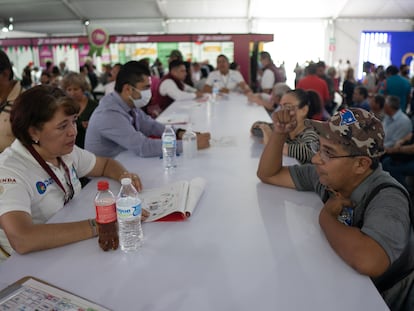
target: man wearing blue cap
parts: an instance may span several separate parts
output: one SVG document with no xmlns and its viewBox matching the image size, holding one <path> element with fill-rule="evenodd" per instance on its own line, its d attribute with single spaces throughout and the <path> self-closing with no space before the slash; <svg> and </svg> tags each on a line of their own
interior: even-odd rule
<svg viewBox="0 0 414 311">
<path fill-rule="evenodd" d="M 273 133 L 262 155 L 257 173 L 262 182 L 296 189 L 300 191 L 314 191 L 321 197 L 323 204 L 319 216 L 319 223 L 328 241 L 337 254 L 348 264 L 360 273 L 370 277 L 388 305 L 393 310 L 414 310 L 414 250 L 413 213 L 409 196 L 406 190 L 379 165 L 379 158 L 384 152 L 384 131 L 381 123 L 372 113 L 359 108 L 343 109 L 326 122 L 306 120 L 305 125 L 314 128 L 320 137 L 319 143 L 313 146 L 315 154 L 310 165 L 282 167 L 282 155 L 283 145 L 290 131 L 296 127 L 296 110 L 280 110 L 272 115 L 274 126 Z"/>
</svg>

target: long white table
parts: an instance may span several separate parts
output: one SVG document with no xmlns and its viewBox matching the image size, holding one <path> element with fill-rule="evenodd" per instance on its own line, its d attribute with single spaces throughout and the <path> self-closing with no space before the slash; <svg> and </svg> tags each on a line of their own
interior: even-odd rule
<svg viewBox="0 0 414 311">
<path fill-rule="evenodd" d="M 145 236 L 144 246 L 137 252 L 125 254 L 120 250 L 108 252 L 101 251 L 96 238 L 55 249 L 24 255 L 15 254 L 0 266 L 0 289 L 24 276 L 31 275 L 116 310 L 178 310 L 182 311 L 241 310 L 376 310 L 389 310 L 369 278 L 358 274 L 337 256 L 329 245 L 318 223 L 318 214 L 322 204 L 314 193 L 302 193 L 261 183 L 256 176 L 257 164 L 264 145 L 249 135 L 250 125 L 257 120 L 270 120 L 263 108 L 249 104 L 244 96 L 232 94 L 229 99 L 216 103 L 176 102 L 163 115 L 190 114 L 195 130 L 212 132 L 213 147 L 199 152 L 197 158 L 188 160 L 179 157 L 178 166 L 174 173 L 165 175 L 160 158 L 139 158 L 127 152 L 116 157 L 129 169 L 139 173 L 145 188 L 153 188 L 172 181 L 202 176 L 209 182 L 194 213 L 187 221 L 177 222 L 145 223 L 143 227 Z M 52 222 L 79 220 L 95 216 L 93 203 L 97 180 L 93 180 L 70 204 L 53 217 Z M 112 191 L 117 192 L 120 186 L 115 182 L 111 182 Z"/>
</svg>

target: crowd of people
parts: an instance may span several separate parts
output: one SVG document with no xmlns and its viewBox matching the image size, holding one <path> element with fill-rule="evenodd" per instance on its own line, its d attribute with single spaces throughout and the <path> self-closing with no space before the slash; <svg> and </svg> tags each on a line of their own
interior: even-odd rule
<svg viewBox="0 0 414 311">
<path fill-rule="evenodd" d="M 165 129 L 155 118 L 176 100 L 195 100 L 206 97 L 216 89 L 223 94 L 234 92 L 245 94 L 249 102 L 263 106 L 272 118 L 272 122 L 259 121 L 251 126 L 251 134 L 260 136 L 265 146 L 258 165 L 257 176 L 262 182 L 278 186 L 316 192 L 322 200 L 319 223 L 331 246 L 342 259 L 361 274 L 370 276 L 391 310 L 410 310 L 414 304 L 414 214 L 411 202 L 413 191 L 407 177 L 414 175 L 414 141 L 411 115 L 414 111 L 412 89 L 406 67 L 366 65 L 364 80 L 357 81 L 351 64 L 342 72 L 321 62 L 311 62 L 304 68 L 296 67 L 297 78 L 293 90 L 286 82 L 285 71 L 275 65 L 268 51 L 260 53 L 260 80 L 255 88 L 243 79 L 236 63 L 231 64 L 226 55 L 217 55 L 216 69 L 206 64 L 188 62 L 177 49 L 170 52 L 167 70 L 158 59 L 152 66 L 146 59 L 106 67 L 99 77 L 90 62 L 81 67 L 79 72 L 69 72 L 63 62 L 44 71 L 37 82 L 14 79 L 12 66 L 5 52 L 0 50 L 0 209 L 0 258 L 15 252 L 24 253 L 56 247 L 96 236 L 95 223 L 90 220 L 46 225 L 48 219 L 79 193 L 88 176 L 104 176 L 118 180 L 129 176 L 138 190 L 142 187 L 138 174 L 127 170 L 113 158 L 123 151 L 130 151 L 141 157 L 154 157 L 162 154 L 160 137 Z M 210 148 L 210 133 L 197 132 L 197 149 Z M 104 85 L 104 96 L 97 101 L 92 93 L 99 83 Z M 283 156 L 295 157 L 299 164 L 287 167 L 282 165 Z M 182 151 L 181 140 L 184 130 L 175 127 L 178 153 Z"/>
</svg>

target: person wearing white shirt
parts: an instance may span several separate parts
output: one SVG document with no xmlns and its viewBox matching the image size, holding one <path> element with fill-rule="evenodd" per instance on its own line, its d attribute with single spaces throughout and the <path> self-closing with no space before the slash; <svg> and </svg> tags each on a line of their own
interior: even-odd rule
<svg viewBox="0 0 414 311">
<path fill-rule="evenodd" d="M 116 180 L 128 177 L 132 179 L 135 187 L 140 191 L 142 186 L 138 175 L 127 171 L 123 165 L 111 158 L 97 156 L 76 146 L 75 142 L 77 133 L 76 121 L 80 108 L 78 103 L 71 98 L 61 89 L 51 86 L 35 86 L 20 95 L 14 103 L 10 115 L 11 127 L 16 140 L 0 154 L 0 262 L 15 251 L 20 254 L 57 247 L 98 236 L 95 219 L 49 224 L 48 220 L 74 198 L 78 196 L 81 190 L 80 178 L 85 176 L 110 178 Z"/>
<path fill-rule="evenodd" d="M 260 85 L 263 93 L 265 93 L 270 94 L 272 90 L 273 87 L 276 83 L 283 82 L 280 71 L 275 65 L 269 53 L 264 51 L 260 53 L 260 60 L 263 70 L 263 74 L 261 78 Z"/>
<path fill-rule="evenodd" d="M 163 111 L 176 100 L 190 100 L 202 97 L 203 93 L 192 87 L 184 83 L 187 74 L 185 64 L 182 60 L 172 60 L 169 65 L 169 73 L 162 78 L 153 98 L 147 108 L 147 112 L 154 117 L 158 116 Z"/>
<path fill-rule="evenodd" d="M 115 83 L 117 75 L 122 65 L 119 62 L 112 67 L 110 74 L 110 79 L 111 81 L 104 85 L 106 86 L 104 86 L 105 92 L 104 90 L 104 95 L 106 95 L 114 91 Z"/>
<path fill-rule="evenodd" d="M 211 93 L 215 82 L 217 84 L 221 93 L 228 93 L 232 91 L 237 91 L 238 88 L 246 94 L 251 92 L 250 88 L 244 80 L 244 79 L 240 72 L 235 70 L 231 70 L 229 61 L 226 56 L 221 54 L 217 58 L 217 70 L 210 72 L 202 92 Z"/>
</svg>

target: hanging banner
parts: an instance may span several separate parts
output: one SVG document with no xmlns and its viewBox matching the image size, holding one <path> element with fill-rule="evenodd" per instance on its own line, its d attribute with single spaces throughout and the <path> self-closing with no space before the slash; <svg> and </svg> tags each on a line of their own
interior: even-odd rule
<svg viewBox="0 0 414 311">
<path fill-rule="evenodd" d="M 89 56 L 93 56 L 96 52 L 96 56 L 102 56 L 102 52 L 104 48 L 107 44 L 109 40 L 109 36 L 106 31 L 100 28 L 96 28 L 91 31 L 88 36 L 88 40 L 90 45 Z"/>
</svg>

